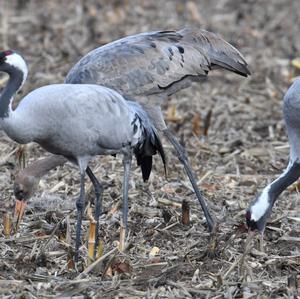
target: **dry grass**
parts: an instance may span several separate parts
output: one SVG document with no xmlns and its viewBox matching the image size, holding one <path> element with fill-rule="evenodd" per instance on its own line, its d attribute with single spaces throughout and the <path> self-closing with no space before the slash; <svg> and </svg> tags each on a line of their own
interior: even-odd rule
<svg viewBox="0 0 300 299">
<path fill-rule="evenodd" d="M 241 228 L 245 209 L 265 184 L 275 177 L 285 168 L 288 158 L 288 147 L 281 111 L 282 96 L 298 70 L 289 63 L 300 54 L 299 31 L 300 10 L 298 0 L 208 1 L 100 1 L 28 1 L 0 1 L 0 47 L 18 49 L 29 63 L 30 74 L 21 96 L 42 85 L 61 82 L 72 65 L 89 50 L 122 36 L 156 29 L 179 28 L 190 24 L 217 32 L 240 49 L 250 64 L 253 74 L 249 80 L 228 73 L 218 72 L 211 73 L 208 81 L 178 93 L 164 106 L 175 117 L 169 125 L 185 143 L 192 164 L 210 206 L 219 221 L 218 244 L 218 256 L 213 259 L 205 256 L 209 240 L 203 216 L 187 179 L 169 144 L 165 143 L 169 158 L 169 177 L 164 180 L 163 169 L 158 158 L 149 185 L 143 185 L 139 171 L 136 167 L 131 178 L 129 223 L 130 233 L 127 249 L 121 254 L 114 249 L 119 236 L 122 165 L 120 158 L 104 157 L 94 160 L 93 168 L 104 186 L 104 214 L 101 219 L 101 237 L 104 253 L 101 261 L 90 270 L 82 260 L 82 274 L 78 274 L 67 260 L 73 254 L 70 244 L 74 245 L 75 201 L 79 188 L 79 175 L 75 167 L 67 165 L 51 172 L 42 182 L 37 196 L 33 198 L 18 234 L 10 238 L 0 237 L 0 293 L 3 298 L 51 298 L 67 296 L 106 298 L 279 298 L 296 298 L 299 293 L 299 267 L 300 263 L 299 240 L 299 193 L 292 190 L 285 192 L 276 203 L 265 233 L 265 254 L 260 251 L 256 240 L 249 254 L 242 258 L 245 247 L 246 234 Z M 8 211 L 12 211 L 14 200 L 12 193 L 13 174 L 18 168 L 16 145 L 1 131 L 0 184 L 1 189 L 0 218 Z M 36 144 L 27 147 L 27 163 L 46 155 Z M 185 199 L 191 208 L 190 225 L 181 224 L 181 203 Z M 81 249 L 81 256 L 87 256 L 86 242 Z M 83 223 L 87 240 L 88 219 Z M 4 86 L 5 78 L 0 76 L 0 86 Z M 199 137 L 208 128 L 208 137 Z M 91 191 L 88 196 L 93 199 Z"/>
</svg>

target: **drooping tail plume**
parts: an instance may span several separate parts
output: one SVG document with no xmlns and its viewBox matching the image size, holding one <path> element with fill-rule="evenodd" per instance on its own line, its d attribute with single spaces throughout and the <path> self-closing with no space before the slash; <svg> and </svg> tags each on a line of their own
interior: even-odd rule
<svg viewBox="0 0 300 299">
<path fill-rule="evenodd" d="M 217 35 L 211 32 L 204 30 L 196 30 L 189 28 L 184 29 L 177 32 L 183 36 L 182 40 L 187 43 L 191 44 L 201 52 L 204 52 L 205 55 L 210 61 L 212 68 L 223 68 L 238 74 L 245 77 L 249 76 L 251 74 L 246 61 L 242 54 L 234 47 L 223 39 Z"/>
</svg>

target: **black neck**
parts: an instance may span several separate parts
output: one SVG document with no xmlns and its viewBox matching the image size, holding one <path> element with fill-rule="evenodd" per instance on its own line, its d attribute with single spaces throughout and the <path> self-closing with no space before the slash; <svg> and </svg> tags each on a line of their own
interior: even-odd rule
<svg viewBox="0 0 300 299">
<path fill-rule="evenodd" d="M 0 97 L 0 118 L 5 118 L 9 116 L 9 107 L 14 95 L 22 85 L 24 77 L 24 73 L 19 69 L 13 66 L 8 66 L 7 64 L 7 69 L 4 71 L 9 74 L 9 80 L 3 92 Z"/>
<path fill-rule="evenodd" d="M 287 171 L 278 178 L 270 185 L 269 196 L 271 200 L 273 205 L 278 196 L 289 186 L 297 180 L 300 176 L 300 161 L 295 161 L 288 167 Z"/>
</svg>

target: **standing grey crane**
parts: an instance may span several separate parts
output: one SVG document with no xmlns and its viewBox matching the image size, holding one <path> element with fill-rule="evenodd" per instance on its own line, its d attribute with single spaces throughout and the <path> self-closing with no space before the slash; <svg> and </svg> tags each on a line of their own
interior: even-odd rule
<svg viewBox="0 0 300 299">
<path fill-rule="evenodd" d="M 221 68 L 246 77 L 250 74 L 247 64 L 241 53 L 227 42 L 215 34 L 204 30 L 186 28 L 179 31 L 160 31 L 137 34 L 120 39 L 91 51 L 81 59 L 70 71 L 67 75 L 65 82 L 76 84 L 98 84 L 112 88 L 121 94 L 132 98 L 141 104 L 151 118 L 156 128 L 162 132 L 175 148 L 179 159 L 183 165 L 192 185 L 196 195 L 205 215 L 209 231 L 214 231 L 215 223 L 199 190 L 185 151 L 171 131 L 166 126 L 160 106 L 168 97 L 180 90 L 188 87 L 194 82 L 205 78 L 210 70 Z"/>
<path fill-rule="evenodd" d="M 189 164 L 185 151 L 165 124 L 160 107 L 161 103 L 174 93 L 189 86 L 194 81 L 199 81 L 206 76 L 211 69 L 222 68 L 246 77 L 250 74 L 245 60 L 240 52 L 228 43 L 213 33 L 202 30 L 183 29 L 177 32 L 173 31 L 161 31 L 144 33 L 127 37 L 108 44 L 92 51 L 85 56 L 71 69 L 66 78 L 65 83 L 98 84 L 112 88 L 126 97 L 133 98 L 142 104 L 143 108 L 147 111 L 157 129 L 162 131 L 175 148 L 180 160 L 183 164 L 194 189 L 199 202 L 204 212 L 207 221 L 209 232 L 214 230 L 214 222 L 196 183 L 194 174 Z"/>
<path fill-rule="evenodd" d="M 124 100 L 126 99 L 115 91 L 103 86 L 84 84 L 59 84 L 44 86 L 33 91 L 23 98 L 16 109 L 11 110 L 14 94 L 24 85 L 28 71 L 27 66 L 22 56 L 11 50 L 0 52 L 0 71 L 9 74 L 9 80 L 0 97 L 0 124 L 2 128 L 10 138 L 19 143 L 24 144 L 31 142 L 36 142 L 49 152 L 63 156 L 73 163 L 78 164 L 80 171 L 80 195 L 76 203 L 78 212 L 77 217 L 75 261 L 78 261 L 81 231 L 81 226 L 85 201 L 85 195 L 84 180 L 86 171 L 93 184 L 96 192 L 96 218 L 98 222 L 100 208 L 101 186 L 88 166 L 90 159 L 96 155 L 113 155 L 119 153 L 123 154 L 124 173 L 123 186 L 123 225 L 127 225 L 128 195 L 128 184 L 132 153 L 136 155 L 141 166 L 144 178 L 150 174 L 151 168 L 150 157 L 158 151 L 165 163 L 164 152 L 156 130 L 146 113 L 138 103 Z"/>
<path fill-rule="evenodd" d="M 283 104 L 283 114 L 289 141 L 290 149 L 290 153 L 288 166 L 282 174 L 270 184 L 265 187 L 261 193 L 249 206 L 246 213 L 246 220 L 248 228 L 252 231 L 257 231 L 263 234 L 265 229 L 266 223 L 275 202 L 278 197 L 286 188 L 297 180 L 300 176 L 300 77 L 298 77 L 290 87 L 284 97 Z"/>
</svg>

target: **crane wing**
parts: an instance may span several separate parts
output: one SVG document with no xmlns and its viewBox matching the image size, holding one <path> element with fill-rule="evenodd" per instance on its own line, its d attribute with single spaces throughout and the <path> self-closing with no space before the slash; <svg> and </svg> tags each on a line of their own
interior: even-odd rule
<svg viewBox="0 0 300 299">
<path fill-rule="evenodd" d="M 211 68 L 220 67 L 244 76 L 250 75 L 246 62 L 240 52 L 228 43 L 216 35 L 212 33 L 202 30 L 184 29 L 178 32 L 172 31 L 160 31 L 140 34 L 123 38 L 96 49 L 92 51 L 82 58 L 71 70 L 66 77 L 66 83 L 89 83 L 105 85 L 117 91 L 126 96 L 130 96 L 137 99 L 141 96 L 149 96 L 157 94 L 167 96 L 179 90 L 188 86 L 192 81 L 196 81 L 207 74 Z"/>
</svg>

